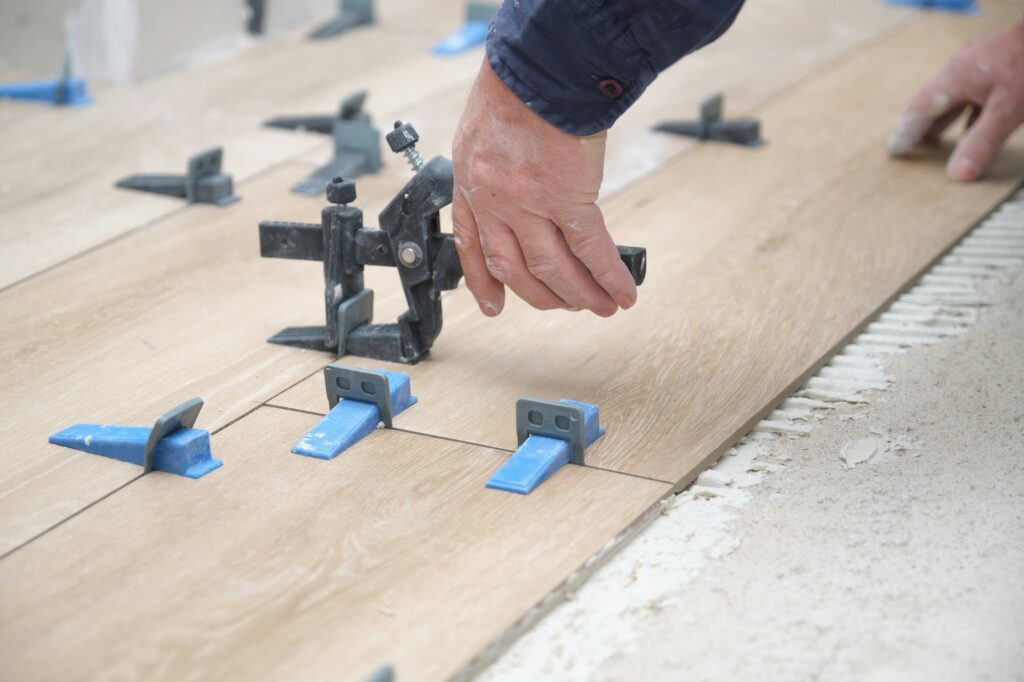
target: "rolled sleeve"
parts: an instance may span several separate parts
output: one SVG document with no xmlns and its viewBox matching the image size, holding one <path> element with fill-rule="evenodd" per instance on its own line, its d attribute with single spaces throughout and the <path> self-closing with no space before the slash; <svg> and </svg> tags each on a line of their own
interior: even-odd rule
<svg viewBox="0 0 1024 682">
<path fill-rule="evenodd" d="M 713 41 L 729 28 L 744 0 L 520 0 L 506 0 L 492 22 L 487 39 L 488 62 L 494 71 L 523 102 L 551 124 L 573 135 L 588 135 L 610 127 L 627 110 L 664 69 L 687 54 Z"/>
</svg>

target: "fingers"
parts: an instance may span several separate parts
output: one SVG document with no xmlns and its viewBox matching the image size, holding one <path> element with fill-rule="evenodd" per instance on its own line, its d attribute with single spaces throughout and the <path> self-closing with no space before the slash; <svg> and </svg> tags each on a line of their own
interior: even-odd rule
<svg viewBox="0 0 1024 682">
<path fill-rule="evenodd" d="M 888 143 L 888 153 L 893 156 L 906 156 L 945 115 L 968 100 L 967 94 L 960 81 L 956 76 L 957 70 L 954 62 L 917 93 L 906 110 L 897 119 L 892 129 Z"/>
<path fill-rule="evenodd" d="M 497 316 L 504 307 L 504 288 L 501 282 L 492 277 L 486 266 L 476 222 L 467 201 L 460 191 L 455 193 L 452 206 L 453 230 L 456 247 L 462 267 L 467 286 L 475 298 L 481 311 L 489 317 Z"/>
<path fill-rule="evenodd" d="M 923 140 L 936 142 L 949 126 L 953 124 L 969 106 L 965 102 L 954 106 L 936 119 L 924 135 Z"/>
<path fill-rule="evenodd" d="M 585 265 L 573 254 L 558 228 L 549 220 L 536 216 L 526 216 L 516 222 L 512 227 L 522 251 L 528 274 L 541 282 L 571 308 L 587 309 L 602 317 L 612 316 L 618 307 L 607 292 L 599 285 Z M 513 290 L 518 291 L 514 285 Z"/>
<path fill-rule="evenodd" d="M 515 231 L 487 212 L 475 215 L 466 196 L 459 191 L 453 199 L 452 213 L 456 246 L 468 287 L 475 297 L 482 312 L 488 316 L 497 316 L 504 306 L 504 286 L 508 286 L 521 298 L 534 307 L 543 310 L 562 308 L 573 310 L 588 309 L 601 316 L 611 316 L 619 307 L 598 284 L 582 262 L 573 254 L 559 230 L 547 219 L 528 214 L 517 217 Z"/>
<path fill-rule="evenodd" d="M 566 243 L 574 256 L 586 267 L 593 279 L 612 299 L 617 305 L 624 309 L 630 308 L 636 301 L 637 291 L 635 282 L 619 255 L 617 248 L 608 232 L 600 208 L 595 204 L 584 204 L 575 207 L 570 214 L 562 217 L 559 221 L 559 227 Z"/>
<path fill-rule="evenodd" d="M 1008 138 L 1019 124 L 1023 112 L 1017 111 L 1012 97 L 1005 90 L 995 89 L 984 104 L 976 121 L 967 131 L 956 147 L 948 163 L 947 170 L 948 175 L 955 180 L 966 181 L 977 179 L 991 164 Z"/>
<path fill-rule="evenodd" d="M 568 303 L 557 295 L 543 282 L 531 274 L 516 236 L 509 227 L 496 218 L 484 215 L 478 215 L 480 242 L 486 267 L 491 277 L 507 286 L 530 305 L 541 310 L 546 310 L 571 307 Z"/>
<path fill-rule="evenodd" d="M 587 309 L 603 317 L 612 316 L 619 307 L 628 308 L 636 301 L 636 287 L 605 227 L 600 211 L 595 205 L 577 208 L 561 229 L 548 219 L 530 214 L 519 214 L 511 227 L 487 212 L 474 214 L 466 197 L 460 192 L 453 202 L 453 219 L 456 245 L 468 287 L 475 297 L 482 312 L 490 317 L 499 314 L 504 305 L 504 285 L 534 307 L 543 310 L 562 308 L 573 310 Z"/>
</svg>

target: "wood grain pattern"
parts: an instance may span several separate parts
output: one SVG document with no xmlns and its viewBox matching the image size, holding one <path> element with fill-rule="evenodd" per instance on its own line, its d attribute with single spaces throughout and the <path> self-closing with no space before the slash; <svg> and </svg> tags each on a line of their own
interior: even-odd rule
<svg viewBox="0 0 1024 682">
<path fill-rule="evenodd" d="M 1018 181 L 1023 157 L 1019 135 L 989 182 L 954 186 L 943 179 L 939 152 L 908 162 L 889 162 L 881 151 L 886 128 L 906 97 L 960 41 L 982 29 L 1019 18 L 1019 3 L 987 3 L 981 20 L 929 15 L 803 84 L 760 111 L 772 143 L 760 152 L 706 145 L 603 204 L 618 241 L 649 246 L 651 274 L 638 307 L 611 320 L 532 311 L 514 302 L 498 321 L 481 319 L 464 289 L 446 297 L 446 328 L 430 361 L 409 369 L 420 403 L 397 418 L 396 426 L 507 448 L 514 446 L 512 404 L 521 395 L 576 398 L 600 403 L 608 433 L 588 453 L 589 465 L 657 477 L 668 484 L 585 467 L 567 467 L 529 497 L 504 495 L 481 486 L 503 460 L 501 453 L 415 434 L 378 431 L 339 459 L 325 463 L 286 453 L 316 417 L 256 405 L 329 360 L 325 355 L 267 346 L 262 339 L 282 326 L 319 320 L 316 264 L 262 261 L 256 256 L 255 223 L 265 217 L 312 220 L 321 203 L 282 191 L 309 167 L 285 164 L 245 183 L 247 200 L 228 211 L 194 206 L 0 294 L 1 411 L 5 468 L 0 487 L 0 537 L 8 549 L 73 513 L 79 514 L 0 561 L 0 673 L 13 679 L 89 679 L 101 676 L 165 679 L 358 679 L 384 660 L 396 663 L 400 677 L 437 679 L 455 672 L 672 488 L 690 479 Z M 44 445 L 45 434 L 73 419 L 145 423 L 172 402 L 198 393 L 209 399 L 200 426 L 217 428 L 213 450 L 226 466 L 198 482 L 152 473 L 103 498 L 138 469 Z M 282 404 L 323 411 L 322 380 L 318 374 L 279 399 Z M 369 273 L 383 317 L 401 307 L 392 273 Z M 393 176 L 360 184 L 368 215 L 394 191 Z"/>
<path fill-rule="evenodd" d="M 323 310 L 316 292 L 322 288 L 322 271 L 318 263 L 260 259 L 256 226 L 261 219 L 317 220 L 323 200 L 288 193 L 285 188 L 312 170 L 305 164 L 287 164 L 241 185 L 248 198 L 228 211 L 197 205 L 0 294 L 0 366 L 0 422 L 7 426 L 0 433 L 0 555 L 139 475 L 136 466 L 47 444 L 47 435 L 74 422 L 147 425 L 168 408 L 197 394 L 207 401 L 198 425 L 210 429 L 220 428 L 325 364 L 328 355 L 267 344 L 264 340 L 284 326 L 323 323 Z M 394 273 L 376 267 L 367 271 L 367 285 L 379 289 L 375 308 L 380 319 L 397 316 L 404 303 Z M 360 183 L 361 203 L 369 213 L 368 224 L 397 189 L 393 179 L 375 176 Z"/>
<path fill-rule="evenodd" d="M 965 186 L 945 179 L 941 149 L 907 162 L 887 159 L 883 147 L 889 125 L 911 94 L 966 38 L 1019 19 L 1017 4 L 989 2 L 981 19 L 933 15 L 895 33 L 760 110 L 772 143 L 757 151 L 717 145 L 704 146 L 604 204 L 617 243 L 647 245 L 650 270 L 637 307 L 608 321 L 566 312 L 541 313 L 514 301 L 497 321 L 482 318 L 466 291 L 458 291 L 446 302 L 446 327 L 429 361 L 411 369 L 412 385 L 421 402 L 395 420 L 400 428 L 504 448 L 514 448 L 513 403 L 520 396 L 579 399 L 600 405 L 608 434 L 588 450 L 588 464 L 685 485 L 816 368 L 830 353 L 1020 182 L 1024 136 L 1017 134 L 988 180 Z M 323 396 L 313 397 L 312 379 L 275 400 L 275 404 L 323 410 Z"/>
<path fill-rule="evenodd" d="M 40 110 L 28 121 L 0 118 L 0 138 L 14 140 L 14 154 L 36 156 L 25 185 L 56 164 L 68 164 L 64 189 L 50 197 L 16 191 L 0 196 L 9 228 L 19 227 L 17 240 L 0 230 L 5 257 L 32 269 L 37 250 L 69 255 L 96 239 L 120 232 L 155 214 L 165 217 L 136 235 L 0 295 L 0 305 L 12 321 L 0 335 L 0 353 L 16 364 L 0 382 L 11 395 L 0 413 L 22 429 L 0 437 L 0 446 L 10 448 L 0 480 L 0 555 L 138 475 L 134 467 L 46 445 L 45 436 L 72 419 L 145 424 L 175 401 L 198 394 L 208 400 L 203 422 L 212 429 L 231 420 L 330 359 L 264 345 L 262 340 L 284 325 L 317 322 L 318 269 L 309 263 L 260 262 L 254 248 L 255 222 L 265 218 L 316 220 L 322 200 L 288 195 L 285 189 L 309 171 L 304 165 L 286 166 L 238 186 L 244 201 L 225 210 L 208 207 L 180 208 L 170 199 L 98 187 L 126 171 L 129 156 L 142 153 L 149 162 L 130 170 L 153 170 L 200 136 L 229 133 L 249 159 L 230 168 L 256 170 L 293 151 L 296 144 L 326 146 L 320 139 L 256 127 L 267 114 L 333 109 L 338 91 L 356 86 L 351 69 L 300 69 L 326 50 L 342 63 L 352 50 L 368 59 L 383 56 L 381 34 L 359 32 L 326 49 L 297 39 L 259 46 L 236 60 L 151 82 L 134 93 L 105 91 L 97 108 L 80 112 Z M 766 0 L 763 7 L 747 13 L 731 38 L 710 50 L 711 58 L 689 60 L 650 91 L 644 101 L 660 102 L 662 115 L 670 115 L 668 94 L 677 93 L 679 111 L 693 109 L 708 80 L 735 92 L 739 103 L 761 99 L 816 65 L 906 16 L 906 12 L 871 6 L 834 7 L 821 33 L 802 30 L 797 40 L 786 40 L 798 15 L 818 12 L 811 0 Z M 419 32 L 366 73 L 373 83 L 371 106 L 391 107 L 404 117 L 414 108 L 424 154 L 443 153 L 478 55 L 439 61 L 427 56 Z M 614 183 L 625 184 L 663 157 L 688 146 L 684 140 L 651 137 L 644 119 L 632 115 L 616 132 L 615 140 L 635 140 L 638 150 L 658 151 L 643 164 L 613 144 L 609 164 Z M 360 180 L 359 188 L 368 223 L 409 173 L 401 161 L 388 163 L 382 176 Z M 403 305 L 394 275 L 370 269 L 369 282 L 377 291 L 377 320 L 394 317 Z M 782 50 L 796 63 L 791 70 L 732 69 L 740 55 Z M 213 337 L 205 324 L 188 319 L 197 305 L 232 323 L 216 325 Z M 245 362 L 270 363 L 272 379 L 245 372 Z M 29 133 L 52 127 L 51 144 L 43 147 Z M 261 73 L 260 88 L 247 87 L 246 74 Z M 425 96 L 435 87 L 442 93 L 415 104 L 407 98 Z M 103 120 L 112 107 L 122 110 L 120 119 Z M 199 124 L 185 130 L 179 123 L 198 118 Z M 416 74 L 431 70 L 430 85 Z M 314 405 L 323 402 L 317 385 Z M 212 106 L 215 115 L 199 116 Z M 56 362 L 49 353 L 62 349 Z"/>
<path fill-rule="evenodd" d="M 568 467 L 538 492 L 526 497 L 484 489 L 484 481 L 504 461 L 500 452 L 396 431 L 377 431 L 332 462 L 291 455 L 288 449 L 317 419 L 310 415 L 264 407 L 215 436 L 211 445 L 225 467 L 196 482 L 158 472 L 146 476 L 0 562 L 0 671 L 6 680 L 84 679 L 359 680 L 383 662 L 394 663 L 399 680 L 432 680 L 451 676 L 670 490 L 669 485 L 582 467 Z"/>
<path fill-rule="evenodd" d="M 369 109 L 382 124 L 420 100 L 455 87 L 464 92 L 479 63 L 480 54 L 471 54 L 440 61 L 428 50 L 451 13 L 443 11 L 416 29 L 416 17 L 445 3 L 425 3 L 404 22 L 388 22 L 329 41 L 307 41 L 300 32 L 251 47 L 238 58 L 177 72 L 128 89 L 104 88 L 96 93 L 96 104 L 84 109 L 60 109 L 0 101 L 0 216 L 0 289 L 135 227 L 181 209 L 181 200 L 115 188 L 115 180 L 134 173 L 183 173 L 188 155 L 217 144 L 225 147 L 225 171 L 233 173 L 236 183 L 281 161 L 313 149 L 330 149 L 327 137 L 261 128 L 262 121 L 276 114 L 334 112 L 342 95 L 360 88 L 370 88 Z M 402 163 L 389 164 L 398 173 Z"/>
</svg>

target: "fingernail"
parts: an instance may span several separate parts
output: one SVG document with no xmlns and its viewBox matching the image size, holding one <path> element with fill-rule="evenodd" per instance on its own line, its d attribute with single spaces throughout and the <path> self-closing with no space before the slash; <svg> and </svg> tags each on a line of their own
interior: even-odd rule
<svg viewBox="0 0 1024 682">
<path fill-rule="evenodd" d="M 577 312 L 581 311 L 581 308 L 577 307 L 567 307 L 566 310 L 572 312 Z"/>
<path fill-rule="evenodd" d="M 975 179 L 978 175 L 979 170 L 977 166 L 970 158 L 959 156 L 954 156 L 950 161 L 947 168 L 947 172 L 948 176 L 955 180 L 962 181 L 969 181 Z"/>
<path fill-rule="evenodd" d="M 948 94 L 942 92 L 938 92 L 934 94 L 929 106 L 929 114 L 933 117 L 937 117 L 944 113 L 949 108 L 951 100 Z"/>
<path fill-rule="evenodd" d="M 924 132 L 925 118 L 916 112 L 906 112 L 898 117 L 891 131 L 888 143 L 888 153 L 893 156 L 906 156 L 920 140 Z"/>
<path fill-rule="evenodd" d="M 893 156 L 906 156 L 921 140 L 934 119 L 942 114 L 949 108 L 950 98 L 946 93 L 938 92 L 933 97 L 926 112 L 906 111 L 898 117 L 892 129 L 888 143 L 888 153 Z"/>
<path fill-rule="evenodd" d="M 496 317 L 501 311 L 501 306 L 489 301 L 479 301 L 479 307 L 483 314 L 489 317 Z"/>
<path fill-rule="evenodd" d="M 635 300 L 627 294 L 623 292 L 619 292 L 614 295 L 615 302 L 623 309 L 629 309 L 635 304 Z"/>
</svg>

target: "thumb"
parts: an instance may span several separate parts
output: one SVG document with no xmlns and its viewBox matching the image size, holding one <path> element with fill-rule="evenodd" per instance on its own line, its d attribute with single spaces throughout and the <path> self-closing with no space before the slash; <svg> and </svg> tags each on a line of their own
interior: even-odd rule
<svg viewBox="0 0 1024 682">
<path fill-rule="evenodd" d="M 1003 89 L 994 89 L 983 106 L 977 120 L 966 132 L 956 147 L 947 166 L 947 174 L 953 179 L 961 181 L 971 181 L 981 176 L 994 160 L 1008 138 L 1024 118 L 1024 111 L 1017 107 L 1008 92 Z"/>
</svg>

